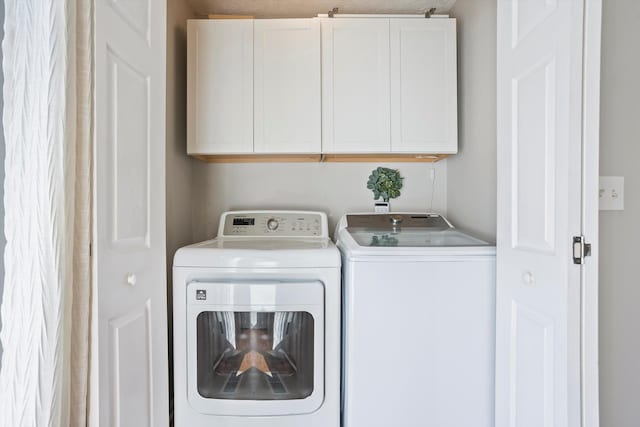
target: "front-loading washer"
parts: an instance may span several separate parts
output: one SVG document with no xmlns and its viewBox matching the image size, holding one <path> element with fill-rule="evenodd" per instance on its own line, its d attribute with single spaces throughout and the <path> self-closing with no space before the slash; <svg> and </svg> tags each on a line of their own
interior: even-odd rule
<svg viewBox="0 0 640 427">
<path fill-rule="evenodd" d="M 340 344 L 341 264 L 339 252 L 328 236 L 327 219 L 325 213 L 296 211 L 236 211 L 222 214 L 217 238 L 179 249 L 175 254 L 173 271 L 174 389 L 174 418 L 176 427 L 338 427 L 340 423 Z"/>
<path fill-rule="evenodd" d="M 343 257 L 343 354 L 343 427 L 493 427 L 495 328 L 495 246 L 457 230 L 442 215 L 419 213 L 396 213 L 392 214 L 347 214 L 340 220 L 335 236 Z"/>
</svg>

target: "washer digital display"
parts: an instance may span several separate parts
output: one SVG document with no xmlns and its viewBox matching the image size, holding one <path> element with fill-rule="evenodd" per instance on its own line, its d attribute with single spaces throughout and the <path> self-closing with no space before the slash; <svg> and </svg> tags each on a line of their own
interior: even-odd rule
<svg viewBox="0 0 640 427">
<path fill-rule="evenodd" d="M 234 218 L 233 221 L 233 225 L 236 226 L 254 226 L 255 224 L 255 218 Z"/>
</svg>

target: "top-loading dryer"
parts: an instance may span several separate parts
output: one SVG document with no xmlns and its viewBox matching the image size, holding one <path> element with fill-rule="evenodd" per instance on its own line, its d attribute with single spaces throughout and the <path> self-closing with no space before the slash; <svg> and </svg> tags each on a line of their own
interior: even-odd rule
<svg viewBox="0 0 640 427">
<path fill-rule="evenodd" d="M 174 380 L 175 427 L 301 427 L 338 427 L 340 420 L 340 254 L 328 236 L 326 215 L 318 212 L 274 211 L 226 212 L 222 215 L 217 238 L 179 249 L 174 258 L 173 278 Z"/>
<path fill-rule="evenodd" d="M 456 230 L 443 216 L 435 214 L 350 214 L 343 217 L 337 226 L 336 239 L 343 258 L 343 350 L 344 354 L 343 379 L 343 427 L 472 427 L 493 427 L 495 322 L 495 246 Z"/>
</svg>

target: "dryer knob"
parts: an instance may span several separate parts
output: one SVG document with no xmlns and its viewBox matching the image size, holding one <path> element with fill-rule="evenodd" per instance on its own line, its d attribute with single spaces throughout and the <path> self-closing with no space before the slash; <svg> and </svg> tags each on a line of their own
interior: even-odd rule
<svg viewBox="0 0 640 427">
<path fill-rule="evenodd" d="M 267 229 L 271 231 L 274 231 L 278 229 L 279 225 L 278 219 L 272 218 L 267 221 Z"/>
</svg>

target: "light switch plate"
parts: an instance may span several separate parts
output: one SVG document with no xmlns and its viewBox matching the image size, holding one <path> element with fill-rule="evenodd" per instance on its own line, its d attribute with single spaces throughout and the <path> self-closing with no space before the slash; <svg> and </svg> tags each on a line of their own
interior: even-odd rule
<svg viewBox="0 0 640 427">
<path fill-rule="evenodd" d="M 599 180 L 599 210 L 624 210 L 624 177 L 608 176 L 601 176 Z"/>
</svg>

